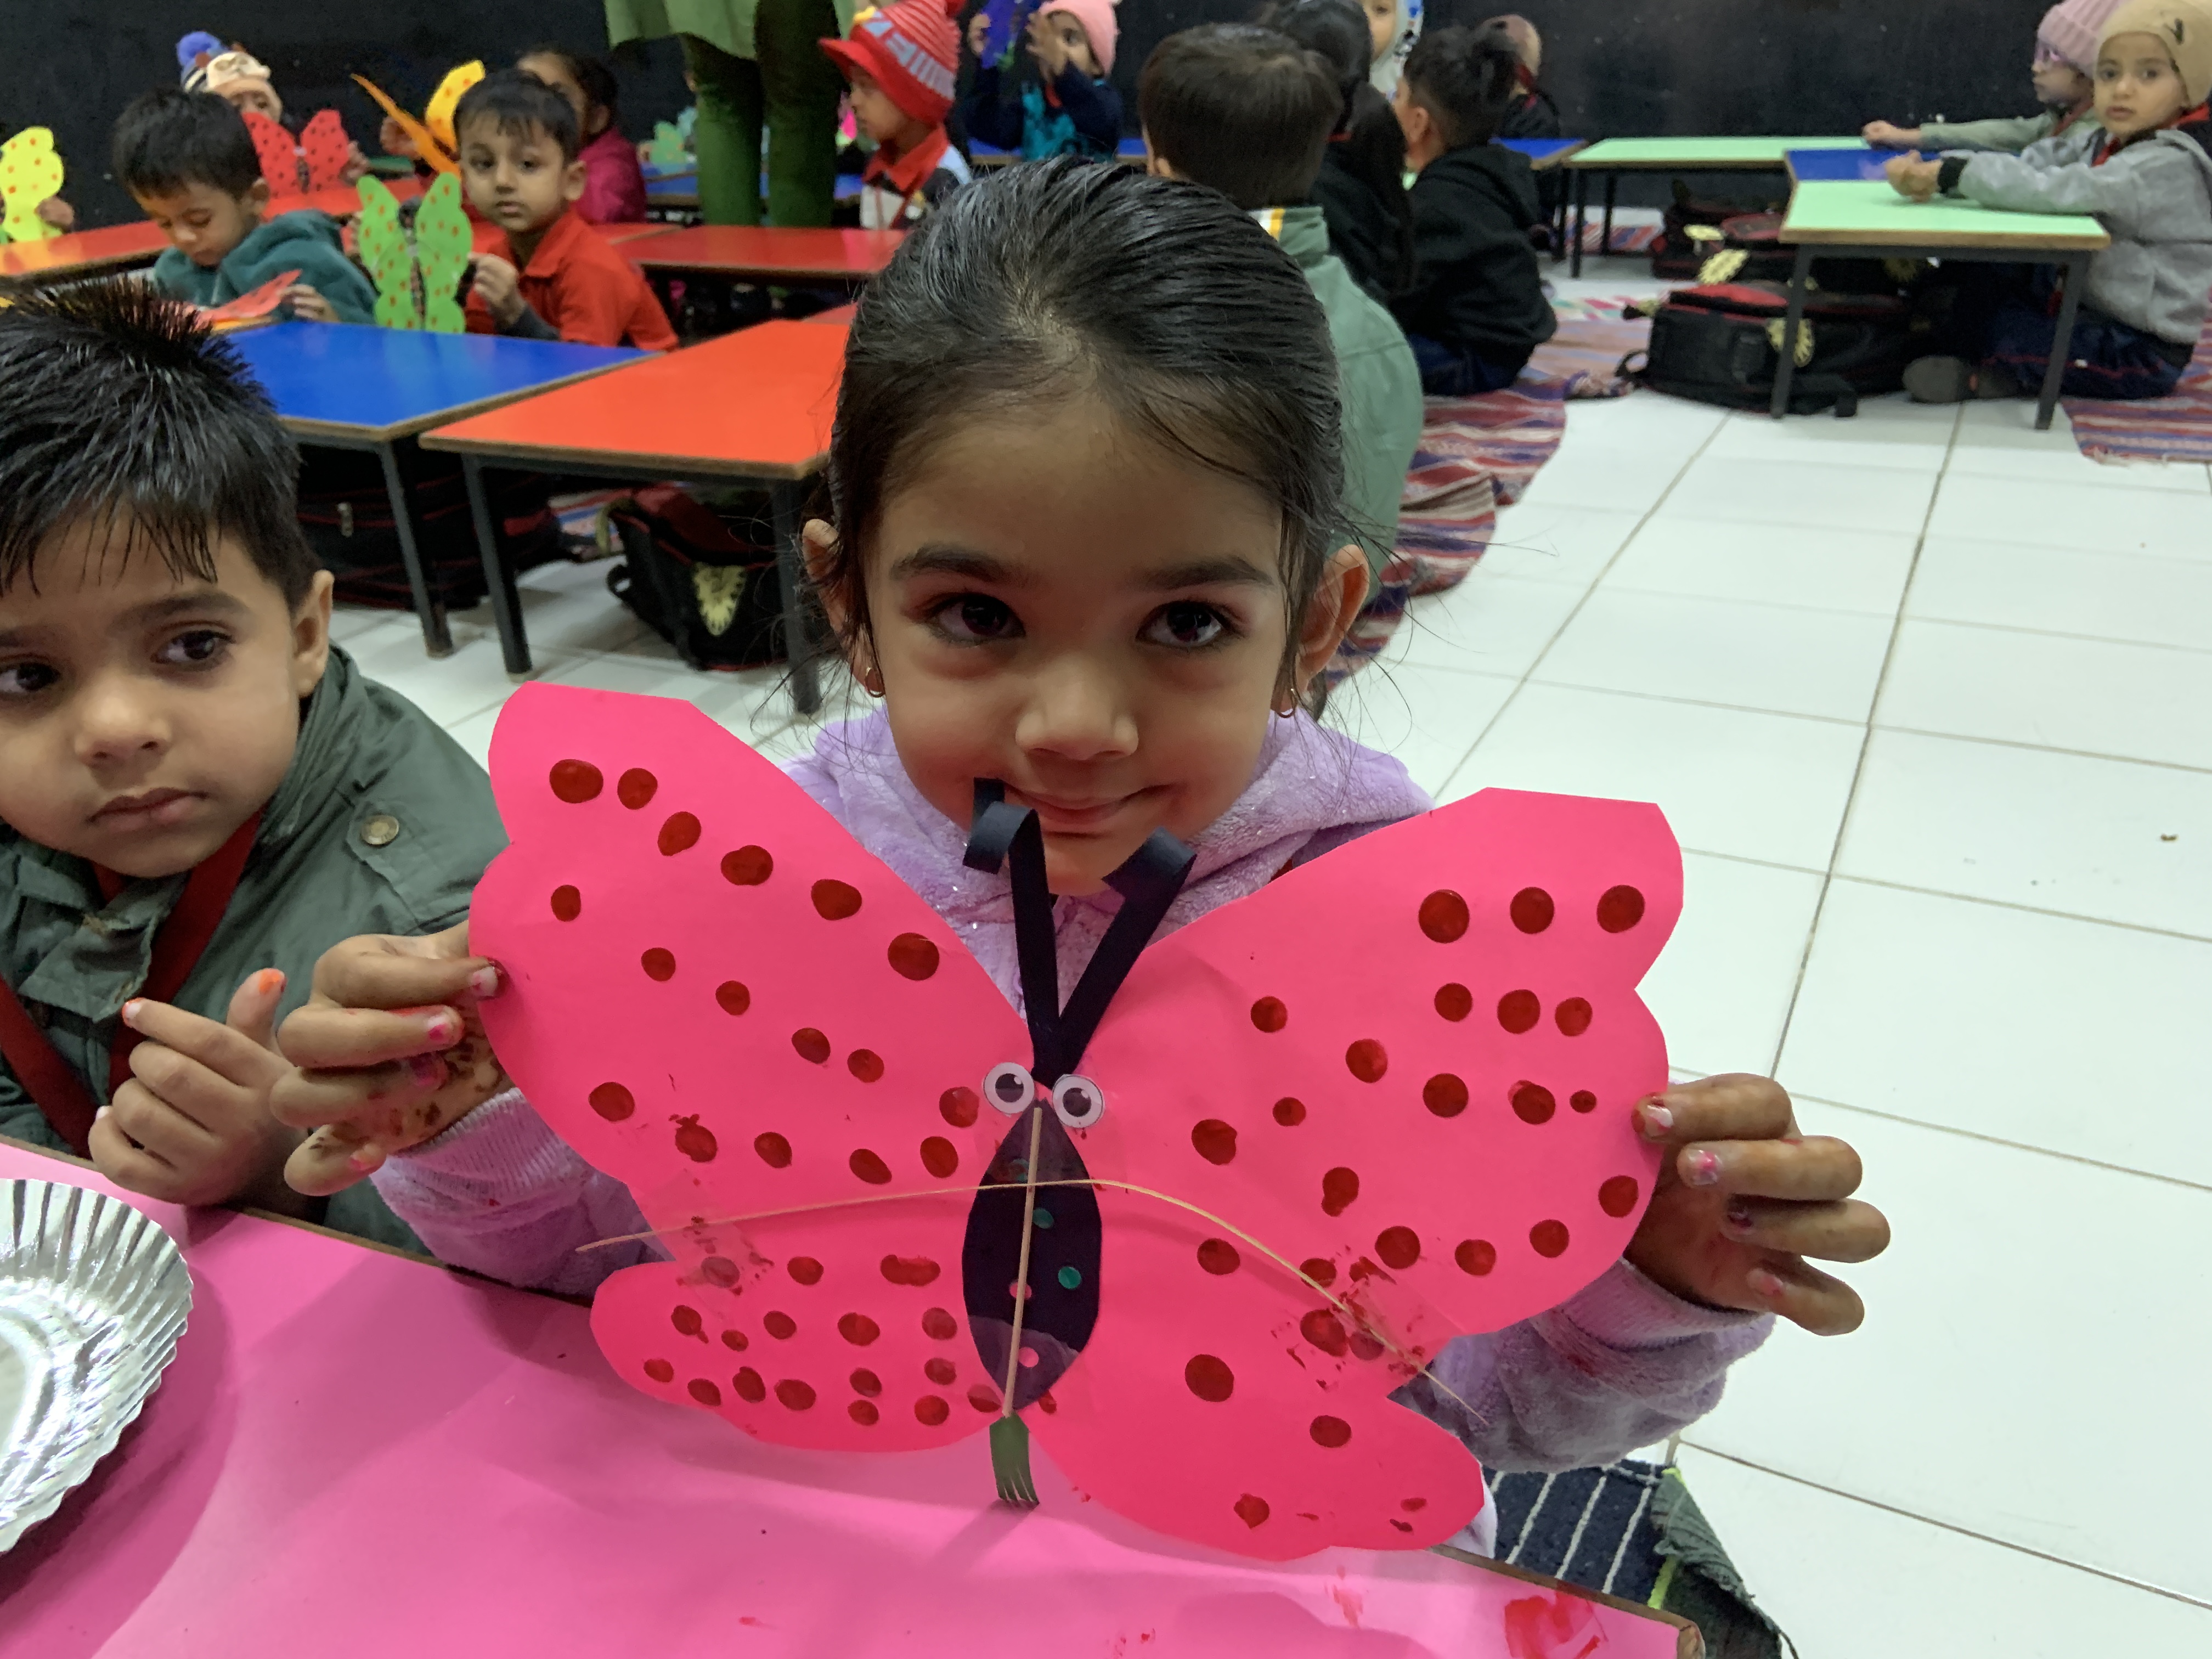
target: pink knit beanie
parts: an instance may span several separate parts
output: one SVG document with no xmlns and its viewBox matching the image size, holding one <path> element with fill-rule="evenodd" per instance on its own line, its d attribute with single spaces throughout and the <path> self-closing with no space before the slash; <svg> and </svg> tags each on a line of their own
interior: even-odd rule
<svg viewBox="0 0 2212 1659">
<path fill-rule="evenodd" d="M 2058 59 L 2087 74 L 2093 73 L 2106 21 L 2122 0 L 2063 0 L 2048 10 L 2039 27 L 2037 40 L 2039 56 Z"/>
<path fill-rule="evenodd" d="M 1103 75 L 1110 74 L 1115 59 L 1118 27 L 1115 9 L 1119 0 L 1046 0 L 1038 9 L 1039 15 L 1060 11 L 1070 14 L 1083 26 Z"/>
</svg>

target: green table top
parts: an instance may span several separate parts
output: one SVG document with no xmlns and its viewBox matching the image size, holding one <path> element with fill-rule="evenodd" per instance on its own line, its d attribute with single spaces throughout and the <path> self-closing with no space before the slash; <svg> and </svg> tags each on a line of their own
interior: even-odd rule
<svg viewBox="0 0 2212 1659">
<path fill-rule="evenodd" d="M 1864 139 L 1856 137 L 1668 137 L 1605 139 L 1568 158 L 1563 165 L 1573 169 L 1698 168 L 1724 170 L 1782 170 L 1788 149 L 1864 148 Z"/>
<path fill-rule="evenodd" d="M 2110 236 L 2093 217 L 2004 211 L 1952 197 L 1917 204 L 1897 193 L 1886 181 L 1806 181 L 1796 184 L 1779 237 L 1783 243 L 1826 243 L 1871 246 L 2021 247 L 2021 251 L 2101 249 L 2110 246 Z"/>
</svg>

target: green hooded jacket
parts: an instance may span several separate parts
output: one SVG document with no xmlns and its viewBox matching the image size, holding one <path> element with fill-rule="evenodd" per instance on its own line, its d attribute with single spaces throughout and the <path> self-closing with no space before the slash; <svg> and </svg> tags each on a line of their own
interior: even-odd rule
<svg viewBox="0 0 2212 1659">
<path fill-rule="evenodd" d="M 173 246 L 162 252 L 153 268 L 154 283 L 162 294 L 203 306 L 221 305 L 252 291 L 291 270 L 300 270 L 299 280 L 317 289 L 330 302 L 343 322 L 374 324 L 377 292 L 367 275 L 343 253 L 337 222 L 319 210 L 302 210 L 268 219 L 249 234 L 214 270 L 200 267 Z"/>
<path fill-rule="evenodd" d="M 405 698 L 363 678 L 343 651 L 333 646 L 322 683 L 307 701 L 293 763 L 264 811 L 256 841 L 225 916 L 174 1001 L 179 1007 L 222 1022 L 236 988 L 252 973 L 274 966 L 288 975 L 279 1019 L 307 1000 L 315 962 L 328 947 L 361 933 L 428 933 L 465 920 L 476 880 L 506 842 L 486 775 L 476 762 Z M 109 1052 L 123 1003 L 137 994 L 149 969 L 155 934 L 184 889 L 186 875 L 132 881 L 106 902 L 89 863 L 23 838 L 0 824 L 0 972 L 97 1102 L 108 1098 Z M 423 1248 L 364 1182 L 330 1200 L 325 1224 L 406 1249 Z M 65 1146 L 9 1071 L 0 1062 L 0 1133 L 59 1151 Z"/>
<path fill-rule="evenodd" d="M 1340 258 L 1330 253 L 1324 211 L 1316 205 L 1261 209 L 1254 216 L 1303 269 L 1327 317 L 1339 367 L 1346 508 L 1369 560 L 1371 598 L 1395 545 L 1402 489 L 1423 428 L 1424 406 L 1418 365 L 1401 329 L 1390 313 L 1358 286 Z"/>
</svg>

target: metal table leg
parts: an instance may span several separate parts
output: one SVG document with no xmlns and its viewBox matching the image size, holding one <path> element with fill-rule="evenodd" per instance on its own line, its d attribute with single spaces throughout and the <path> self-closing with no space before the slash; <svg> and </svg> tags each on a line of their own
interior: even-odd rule
<svg viewBox="0 0 2212 1659">
<path fill-rule="evenodd" d="M 2086 278 L 2089 254 L 2076 252 L 2069 254 L 2061 264 L 2064 292 L 2037 413 L 2036 430 L 2046 430 L 2051 428 L 2069 357 L 2071 336 L 2075 325 L 2081 292 Z"/>
<path fill-rule="evenodd" d="M 1587 221 L 1588 198 L 1588 171 L 1577 169 L 1574 176 L 1574 216 L 1570 276 L 1578 279 L 1582 276 L 1583 258 L 1583 243 Z"/>
<path fill-rule="evenodd" d="M 798 485 L 785 480 L 771 485 L 771 505 L 783 602 L 785 641 L 794 709 L 802 716 L 818 711 L 822 701 L 808 624 L 804 587 L 804 561 L 800 541 L 800 501 Z"/>
<path fill-rule="evenodd" d="M 431 594 L 415 534 L 405 488 L 394 446 L 386 441 L 374 446 L 380 460 L 414 609 L 422 631 L 427 654 L 434 658 L 450 654 L 453 648 L 444 607 Z"/>
<path fill-rule="evenodd" d="M 483 485 L 481 468 L 477 456 L 469 453 L 462 459 L 471 514 L 501 641 L 506 669 L 511 676 L 526 677 L 533 671 L 514 575 L 500 546 Z"/>
<path fill-rule="evenodd" d="M 1606 186 L 1602 234 L 1598 252 L 1601 257 L 1610 257 L 1613 250 L 1613 224 L 1619 174 L 1609 171 L 1606 176 Z"/>
<path fill-rule="evenodd" d="M 1789 301 L 1771 403 L 1771 416 L 1778 420 L 1787 416 L 1794 374 L 1796 343 L 1802 324 L 1814 245 L 1807 243 L 1797 246 L 1789 293 Z"/>
</svg>

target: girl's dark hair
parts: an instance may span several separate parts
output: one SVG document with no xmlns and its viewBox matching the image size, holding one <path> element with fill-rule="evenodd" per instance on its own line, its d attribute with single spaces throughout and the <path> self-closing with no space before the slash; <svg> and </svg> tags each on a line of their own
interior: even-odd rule
<svg viewBox="0 0 2212 1659">
<path fill-rule="evenodd" d="M 561 46 L 547 43 L 532 46 L 517 56 L 516 66 L 532 58 L 544 57 L 559 60 L 583 91 L 588 108 L 604 108 L 610 113 L 610 125 L 617 111 L 618 83 L 611 70 L 599 58 L 575 53 Z"/>
<path fill-rule="evenodd" d="M 843 618 L 848 648 L 868 638 L 864 563 L 886 500 L 926 462 L 933 444 L 967 421 L 1013 416 L 1087 393 L 1104 399 L 1127 424 L 1177 457 L 1247 484 L 1281 513 L 1280 571 L 1293 641 L 1334 548 L 1354 539 L 1343 517 L 1341 444 L 1334 360 L 1327 319 L 1302 270 L 1257 222 L 1212 189 L 1063 157 L 1008 168 L 959 191 L 909 234 L 888 267 L 863 293 L 849 336 L 827 472 L 836 540 L 820 584 Z"/>
</svg>

